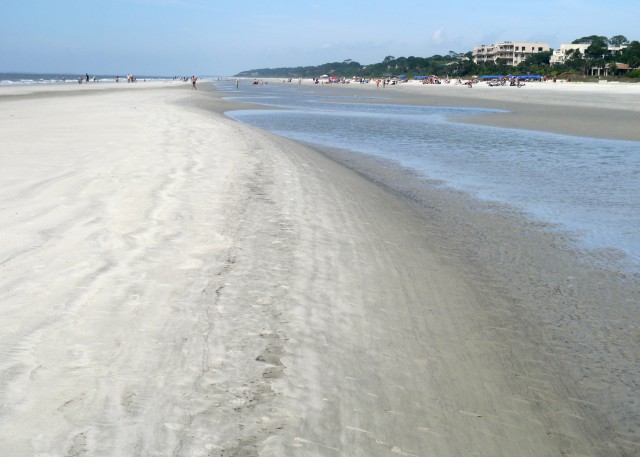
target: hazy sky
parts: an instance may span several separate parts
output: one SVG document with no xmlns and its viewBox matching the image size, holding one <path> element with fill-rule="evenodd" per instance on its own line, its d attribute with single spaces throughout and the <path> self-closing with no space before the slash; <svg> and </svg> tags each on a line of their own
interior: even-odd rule
<svg viewBox="0 0 640 457">
<path fill-rule="evenodd" d="M 547 41 L 552 48 L 586 35 L 623 35 L 632 40 L 640 40 L 640 0 L 548 0 L 518 1 L 488 0 L 484 1 L 448 0 L 441 1 L 355 0 L 101 0 L 3 0 L 0 9 L 0 71 L 68 73 L 74 72 L 164 75 L 229 75 L 254 68 L 313 65 L 350 59 L 366 64 L 380 62 L 387 56 L 427 56 L 472 50 L 474 45 L 506 41 Z"/>
</svg>

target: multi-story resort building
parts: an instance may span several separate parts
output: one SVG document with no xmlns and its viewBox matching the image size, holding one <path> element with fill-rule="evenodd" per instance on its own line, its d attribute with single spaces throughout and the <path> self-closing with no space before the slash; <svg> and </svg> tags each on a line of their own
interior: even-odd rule
<svg viewBox="0 0 640 457">
<path fill-rule="evenodd" d="M 512 66 L 516 66 L 532 55 L 543 52 L 549 52 L 550 48 L 547 43 L 537 42 L 501 42 L 496 44 L 475 46 L 472 53 L 475 64 L 484 63 L 498 63 Z M 550 64 L 563 64 L 571 55 L 573 50 L 577 51 L 584 56 L 586 51 L 590 44 L 561 44 L 558 49 L 554 49 L 550 59 Z M 608 64 L 585 69 L 585 74 L 592 76 L 607 76 L 623 74 L 633 70 L 629 65 L 622 63 L 616 63 L 615 66 Z M 616 54 L 628 46 L 608 46 L 607 53 L 611 56 Z"/>
<path fill-rule="evenodd" d="M 542 52 L 548 52 L 550 49 L 548 43 L 536 42 L 502 42 L 497 44 L 475 46 L 472 54 L 474 62 L 479 63 L 491 62 L 495 63 L 499 62 L 508 65 L 515 66 L 524 61 L 531 55 Z"/>
<path fill-rule="evenodd" d="M 566 61 L 568 52 L 571 50 L 577 50 L 584 56 L 586 49 L 591 45 L 587 43 L 588 44 L 561 44 L 559 48 L 554 50 L 552 55 L 550 59 L 551 64 L 562 64 Z M 614 55 L 623 49 L 628 46 L 621 46 L 617 47 L 613 46 L 609 46 L 607 50 L 610 55 Z"/>
<path fill-rule="evenodd" d="M 577 50 L 583 55 L 585 54 L 585 50 L 591 45 L 589 44 L 561 44 L 559 48 L 554 49 L 553 53 L 550 59 L 550 64 L 562 64 L 566 61 L 567 57 L 568 51 L 573 50 Z"/>
</svg>

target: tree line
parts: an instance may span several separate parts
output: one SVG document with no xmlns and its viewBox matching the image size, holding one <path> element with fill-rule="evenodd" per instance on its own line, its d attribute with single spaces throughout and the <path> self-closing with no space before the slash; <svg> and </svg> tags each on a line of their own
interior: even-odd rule
<svg viewBox="0 0 640 457">
<path fill-rule="evenodd" d="M 472 52 L 460 53 L 451 50 L 447 55 L 434 55 L 430 57 L 401 57 L 387 56 L 379 63 L 364 65 L 350 59 L 314 66 L 268 68 L 249 70 L 234 75 L 240 77 L 309 78 L 316 78 L 322 75 L 350 78 L 354 76 L 367 78 L 404 75 L 409 78 L 419 75 L 427 76 L 431 75 L 448 76 L 454 78 L 476 75 L 503 74 L 535 74 L 553 76 L 564 73 L 581 73 L 592 67 L 603 67 L 608 64 L 615 72 L 617 63 L 623 63 L 637 69 L 625 76 L 640 79 L 640 41 L 630 41 L 620 34 L 609 38 L 602 36 L 592 35 L 575 39 L 572 44 L 589 44 L 584 53 L 577 50 L 568 50 L 565 63 L 551 65 L 550 61 L 553 51 L 534 54 L 515 67 L 502 62 L 473 63 Z M 613 53 L 609 53 L 609 47 L 627 47 Z"/>
</svg>

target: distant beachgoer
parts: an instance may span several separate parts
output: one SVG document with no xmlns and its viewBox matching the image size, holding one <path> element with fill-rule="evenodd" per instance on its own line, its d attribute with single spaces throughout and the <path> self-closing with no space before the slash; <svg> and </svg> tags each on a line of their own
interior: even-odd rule
<svg viewBox="0 0 640 457">
<path fill-rule="evenodd" d="M 192 89 L 196 90 L 196 86 L 197 76 L 196 78 L 194 74 L 191 79 L 192 81 Z"/>
<path fill-rule="evenodd" d="M 89 81 L 89 77 L 88 73 L 86 73 L 85 77 L 86 79 L 87 84 Z"/>
<path fill-rule="evenodd" d="M 119 75 L 116 75 L 116 82 L 119 82 Z"/>
</svg>

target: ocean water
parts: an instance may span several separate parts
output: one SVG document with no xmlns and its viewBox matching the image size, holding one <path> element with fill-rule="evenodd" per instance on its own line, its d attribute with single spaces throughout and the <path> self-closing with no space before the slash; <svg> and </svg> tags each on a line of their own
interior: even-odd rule
<svg viewBox="0 0 640 457">
<path fill-rule="evenodd" d="M 217 83 L 220 89 L 229 91 L 229 97 L 237 100 L 288 109 L 284 110 L 245 110 L 226 113 L 233 118 L 289 138 L 324 147 L 346 149 L 390 160 L 480 199 L 499 202 L 516 208 L 533 219 L 552 224 L 561 230 L 572 232 L 581 246 L 590 249 L 611 249 L 623 253 L 636 271 L 640 269 L 640 142 L 605 140 L 458 123 L 447 120 L 452 115 L 478 114 L 488 110 L 380 104 L 374 97 L 354 103 L 352 97 L 332 97 L 318 96 L 303 87 L 273 84 L 268 86 L 236 88 L 234 83 Z"/>
<path fill-rule="evenodd" d="M 57 74 L 37 73 L 0 73 L 0 86 L 31 85 L 36 84 L 40 85 L 45 84 L 78 84 L 78 79 L 86 74 L 66 73 Z M 96 75 L 90 73 L 90 82 L 115 82 L 116 74 L 104 75 L 100 74 Z M 157 76 L 140 76 L 136 75 L 138 81 L 147 80 L 147 81 L 160 80 L 165 80 L 169 77 Z M 120 74 L 120 81 L 126 83 L 126 74 Z M 96 81 L 93 80 L 95 75 Z"/>
</svg>

